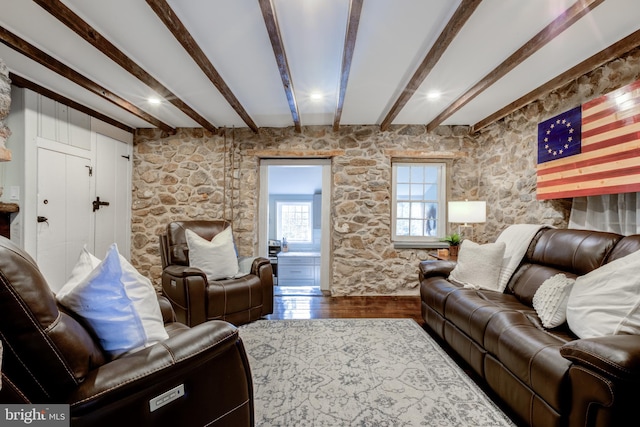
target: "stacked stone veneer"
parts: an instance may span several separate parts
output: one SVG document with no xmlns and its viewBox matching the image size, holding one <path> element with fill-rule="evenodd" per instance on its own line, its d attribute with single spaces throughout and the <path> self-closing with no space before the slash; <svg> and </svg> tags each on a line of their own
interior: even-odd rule
<svg viewBox="0 0 640 427">
<path fill-rule="evenodd" d="M 0 161 L 7 161 L 11 160 L 11 152 L 6 147 L 6 142 L 11 132 L 5 124 L 5 120 L 9 114 L 11 102 L 11 88 L 9 76 L 9 72 L 4 62 L 0 58 Z"/>
<path fill-rule="evenodd" d="M 488 216 L 486 224 L 475 226 L 475 239 L 481 242 L 493 241 L 504 228 L 513 223 L 542 223 L 562 227 L 567 224 L 571 201 L 537 201 L 535 197 L 537 123 L 545 119 L 626 84 L 638 78 L 640 61 L 637 50 L 567 85 L 475 134 L 469 135 L 468 128 L 443 126 L 428 134 L 423 126 L 394 126 L 390 131 L 381 132 L 377 126 L 341 126 L 339 133 L 328 127 L 304 127 L 300 134 L 292 128 L 277 129 L 265 128 L 257 134 L 247 129 L 226 130 L 226 136 L 214 135 L 201 129 L 179 129 L 177 135 L 167 136 L 157 130 L 138 130 L 134 139 L 133 239 L 132 259 L 138 269 L 151 277 L 158 287 L 161 270 L 157 235 L 163 232 L 168 222 L 179 219 L 229 219 L 233 221 L 235 238 L 241 255 L 257 254 L 259 163 L 261 157 L 308 157 L 326 155 L 332 157 L 331 216 L 331 268 L 329 272 L 332 295 L 405 295 L 418 293 L 417 262 L 427 258 L 427 250 L 395 249 L 391 241 L 391 159 L 414 156 L 450 157 L 452 162 L 452 199 L 487 200 Z"/>
</svg>

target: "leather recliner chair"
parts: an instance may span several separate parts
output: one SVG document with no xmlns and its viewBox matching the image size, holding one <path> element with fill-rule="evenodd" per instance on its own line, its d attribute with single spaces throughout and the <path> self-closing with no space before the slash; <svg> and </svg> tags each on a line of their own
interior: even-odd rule
<svg viewBox="0 0 640 427">
<path fill-rule="evenodd" d="M 176 221 L 168 224 L 166 234 L 159 236 L 163 270 L 162 275 L 162 284 L 163 294 L 170 300 L 179 321 L 191 326 L 210 320 L 219 319 L 238 325 L 249 323 L 273 312 L 273 275 L 270 261 L 266 258 L 260 257 L 253 259 L 249 274 L 242 277 L 219 280 L 209 282 L 204 272 L 198 268 L 190 267 L 185 230 L 189 229 L 205 239 L 209 240 L 229 226 L 229 222 L 218 220 L 194 220 L 190 221 Z"/>
<path fill-rule="evenodd" d="M 207 322 L 192 328 L 176 321 L 171 306 L 164 297 L 158 298 L 169 338 L 139 351 L 130 352 L 112 360 L 104 353 L 92 332 L 83 322 L 57 304 L 55 297 L 33 259 L 8 239 L 0 237 L 0 340 L 3 344 L 1 403 L 28 404 L 70 404 L 71 426 L 151 425 L 212 426 L 254 426 L 252 381 L 247 357 L 237 330 L 232 324 L 220 321 Z M 180 397 L 152 411 L 149 404 L 165 393 L 181 385 L 183 392 Z"/>
</svg>

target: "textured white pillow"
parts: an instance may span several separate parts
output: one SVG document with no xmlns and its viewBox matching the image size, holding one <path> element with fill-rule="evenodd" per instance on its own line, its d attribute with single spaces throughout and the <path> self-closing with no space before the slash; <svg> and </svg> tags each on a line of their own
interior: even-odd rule
<svg viewBox="0 0 640 427">
<path fill-rule="evenodd" d="M 79 258 L 64 286 L 60 289 L 70 289 L 75 287 L 82 281 L 102 262 L 87 250 L 86 244 L 81 251 Z"/>
<path fill-rule="evenodd" d="M 569 297 L 567 308 L 567 321 L 571 330 L 580 338 L 586 338 L 618 334 L 640 334 L 640 273 L 640 250 L 611 262 L 577 278 Z"/>
<path fill-rule="evenodd" d="M 464 285 L 467 287 L 480 288 L 498 291 L 500 273 L 505 249 L 505 242 L 492 243 L 481 245 L 469 240 L 464 240 L 461 245 L 459 251 L 456 265 L 449 275 L 449 279 Z"/>
<path fill-rule="evenodd" d="M 155 290 L 149 279 L 143 276 L 123 257 L 118 253 L 117 245 L 113 243 L 107 252 L 106 258 L 84 278 L 78 282 L 70 281 L 55 295 L 61 304 L 84 319 L 96 334 L 104 351 L 114 358 L 127 352 L 141 349 L 168 338 L 163 321 Z"/>
<path fill-rule="evenodd" d="M 534 295 L 533 300 L 533 307 L 541 320 L 542 323 L 545 328 L 554 328 L 559 326 L 566 321 L 566 311 L 568 298 L 575 281 L 573 278 L 567 278 L 565 274 L 559 273 L 549 278 L 542 283 Z"/>
<path fill-rule="evenodd" d="M 186 238 L 189 251 L 189 262 L 190 266 L 201 269 L 207 277 L 207 281 L 212 281 L 235 277 L 239 271 L 238 260 L 236 255 L 231 227 L 228 227 L 219 233 L 210 241 L 203 238 L 194 232 L 188 229 L 186 231 Z"/>
</svg>

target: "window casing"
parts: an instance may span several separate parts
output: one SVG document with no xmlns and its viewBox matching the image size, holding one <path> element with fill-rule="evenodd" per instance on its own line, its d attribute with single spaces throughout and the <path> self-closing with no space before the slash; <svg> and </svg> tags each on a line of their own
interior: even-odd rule
<svg viewBox="0 0 640 427">
<path fill-rule="evenodd" d="M 393 162 L 392 167 L 392 240 L 397 244 L 437 244 L 446 233 L 447 172 L 447 162 L 440 162 L 424 161 L 420 162 Z"/>
</svg>

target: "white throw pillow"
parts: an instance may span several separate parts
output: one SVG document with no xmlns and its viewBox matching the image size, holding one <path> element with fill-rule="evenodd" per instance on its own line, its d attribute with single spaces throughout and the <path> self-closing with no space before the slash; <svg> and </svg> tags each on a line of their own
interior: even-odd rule
<svg viewBox="0 0 640 427">
<path fill-rule="evenodd" d="M 500 273 L 505 249 L 505 243 L 501 242 L 480 245 L 469 240 L 464 240 L 461 245 L 459 251 L 456 265 L 449 275 L 449 279 L 469 287 L 493 290 L 498 290 Z"/>
<path fill-rule="evenodd" d="M 101 262 L 97 257 L 90 253 L 85 245 L 81 251 L 79 258 L 64 286 L 60 289 L 70 289 L 75 287 L 89 275 Z"/>
<path fill-rule="evenodd" d="M 542 323 L 545 328 L 554 328 L 559 326 L 566 321 L 566 311 L 568 298 L 575 281 L 573 278 L 567 278 L 565 274 L 559 273 L 549 278 L 543 282 L 534 295 L 533 300 L 533 307 L 538 315 Z"/>
<path fill-rule="evenodd" d="M 204 272 L 208 281 L 212 281 L 235 277 L 239 271 L 238 261 L 235 250 L 232 231 L 231 227 L 228 227 L 219 233 L 210 241 L 203 238 L 191 230 L 187 229 L 185 233 L 189 252 L 189 265 L 193 267 L 198 268 Z"/>
<path fill-rule="evenodd" d="M 116 244 L 112 244 L 105 258 L 82 280 L 68 282 L 55 296 L 61 304 L 84 319 L 97 336 L 104 351 L 114 358 L 127 352 L 141 349 L 168 338 L 163 321 L 155 290 L 149 279 L 143 276 L 123 257 L 118 252 Z"/>
<path fill-rule="evenodd" d="M 618 334 L 640 334 L 640 273 L 640 250 L 613 261 L 577 278 L 569 297 L 567 308 L 567 321 L 570 328 L 579 338 L 586 338 Z"/>
</svg>

